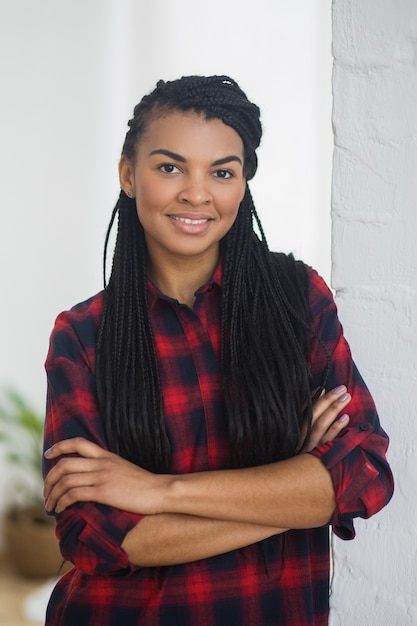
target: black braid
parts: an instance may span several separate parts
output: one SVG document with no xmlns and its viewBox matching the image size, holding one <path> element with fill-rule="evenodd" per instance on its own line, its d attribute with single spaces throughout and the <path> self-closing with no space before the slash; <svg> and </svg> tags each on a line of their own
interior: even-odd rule
<svg viewBox="0 0 417 626">
<path fill-rule="evenodd" d="M 104 419 L 105 430 L 110 449 L 130 460 L 139 461 L 143 467 L 168 472 L 170 448 L 164 424 L 159 378 L 154 344 L 147 303 L 146 274 L 146 247 L 142 230 L 139 226 L 134 200 L 129 199 L 122 190 L 116 207 L 119 213 L 119 225 L 111 278 L 105 292 L 105 301 L 98 337 L 96 376 L 98 394 Z M 152 437 L 152 445 L 148 445 L 150 433 Z"/>
<path fill-rule="evenodd" d="M 303 421 L 311 423 L 312 405 L 308 359 L 311 340 L 307 276 L 304 266 L 290 256 L 273 254 L 269 250 L 248 186 L 235 223 L 221 243 L 223 261 L 221 366 L 232 463 L 239 467 L 266 463 L 290 457 L 296 453 Z M 118 232 L 111 276 L 107 286 L 97 345 L 97 387 L 109 448 L 144 467 L 157 472 L 168 472 L 170 468 L 170 446 L 164 421 L 162 396 L 147 300 L 146 277 L 147 252 L 143 230 L 137 216 L 135 202 L 121 192 L 110 226 L 118 210 Z M 134 163 L 138 141 L 145 134 L 150 120 L 171 111 L 192 111 L 204 115 L 206 119 L 219 119 L 236 130 L 243 141 L 245 153 L 244 174 L 249 181 L 257 170 L 256 150 L 262 134 L 258 107 L 249 101 L 236 82 L 226 76 L 201 77 L 191 76 L 169 82 L 159 81 L 156 88 L 135 107 L 123 148 L 123 154 Z M 253 220 L 257 222 L 260 238 L 254 233 Z M 326 380 L 331 362 L 326 353 L 327 363 Z"/>
</svg>

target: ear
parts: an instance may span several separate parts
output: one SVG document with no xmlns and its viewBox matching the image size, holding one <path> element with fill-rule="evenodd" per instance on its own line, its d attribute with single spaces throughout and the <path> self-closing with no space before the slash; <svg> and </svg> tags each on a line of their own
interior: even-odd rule
<svg viewBox="0 0 417 626">
<path fill-rule="evenodd" d="M 121 189 L 130 197 L 135 197 L 135 185 L 134 170 L 133 166 L 131 162 L 127 157 L 122 155 L 122 156 L 119 162 L 119 178 Z"/>
</svg>

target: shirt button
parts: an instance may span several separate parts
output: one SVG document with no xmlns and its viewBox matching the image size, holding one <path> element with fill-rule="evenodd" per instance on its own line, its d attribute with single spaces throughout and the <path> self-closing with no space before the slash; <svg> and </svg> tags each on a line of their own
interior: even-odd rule
<svg viewBox="0 0 417 626">
<path fill-rule="evenodd" d="M 207 289 L 208 292 L 211 292 L 213 290 L 213 286 L 214 285 L 210 284 Z"/>
<path fill-rule="evenodd" d="M 360 423 L 359 425 L 359 429 L 362 431 L 367 431 L 369 428 L 369 424 L 367 423 Z"/>
</svg>

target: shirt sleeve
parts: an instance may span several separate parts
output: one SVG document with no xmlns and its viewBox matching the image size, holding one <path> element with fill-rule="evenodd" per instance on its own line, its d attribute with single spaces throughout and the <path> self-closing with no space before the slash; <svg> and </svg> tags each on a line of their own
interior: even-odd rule
<svg viewBox="0 0 417 626">
<path fill-rule="evenodd" d="M 317 336 L 313 344 L 311 363 L 313 378 L 313 389 L 319 385 L 326 363 L 326 354 L 317 337 L 325 344 L 331 361 L 331 370 L 326 386 L 326 391 L 345 384 L 352 398 L 346 410 L 350 418 L 349 424 L 336 439 L 312 450 L 311 454 L 321 459 L 331 475 L 336 499 L 336 508 L 331 522 L 335 534 L 343 539 L 352 539 L 355 535 L 353 520 L 357 517 L 368 518 L 377 512 L 387 504 L 393 494 L 393 477 L 386 458 L 386 453 L 388 446 L 388 436 L 381 427 L 374 402 L 352 358 L 350 348 L 343 335 L 343 330 L 337 315 L 337 308 L 331 293 L 326 284 L 315 271 L 310 269 L 310 304 L 313 317 L 313 327 Z"/>
<path fill-rule="evenodd" d="M 83 308 L 64 313 L 58 317 L 51 337 L 49 350 L 46 362 L 47 380 L 47 408 L 45 424 L 44 450 L 61 440 L 76 437 L 84 437 L 106 449 L 105 440 L 98 408 L 94 371 L 95 351 L 95 334 L 94 321 L 85 315 Z M 56 531 L 63 557 L 85 573 L 115 573 L 133 568 L 129 563 L 127 555 L 121 546 L 125 536 L 143 517 L 104 505 L 89 502 L 75 504 L 56 516 Z M 44 458 L 44 476 L 59 459 L 50 461 Z"/>
</svg>

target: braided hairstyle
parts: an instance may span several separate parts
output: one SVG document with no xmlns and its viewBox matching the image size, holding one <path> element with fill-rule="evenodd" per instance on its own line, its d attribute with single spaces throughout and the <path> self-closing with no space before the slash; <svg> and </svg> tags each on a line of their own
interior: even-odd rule
<svg viewBox="0 0 417 626">
<path fill-rule="evenodd" d="M 272 254 L 269 249 L 247 185 L 234 225 L 220 243 L 223 262 L 221 314 L 221 371 L 230 441 L 231 464 L 237 467 L 252 466 L 284 459 L 294 455 L 299 445 L 302 424 L 307 419 L 309 435 L 312 411 L 309 370 L 307 364 L 311 332 L 307 299 L 308 289 L 305 267 L 290 256 Z M 164 419 L 162 394 L 147 300 L 147 251 L 143 229 L 137 216 L 135 201 L 121 191 L 107 233 L 104 258 L 105 274 L 107 243 L 113 222 L 118 213 L 118 230 L 110 280 L 107 286 L 105 281 L 104 306 L 98 334 L 96 375 L 98 396 L 109 449 L 149 470 L 162 473 L 170 471 L 171 452 Z M 121 153 L 134 163 L 138 143 L 155 117 L 176 111 L 193 112 L 204 115 L 206 119 L 219 119 L 239 133 L 244 145 L 244 174 L 249 181 L 258 169 L 256 151 L 262 135 L 259 107 L 249 101 L 235 81 L 226 76 L 188 76 L 170 82 L 159 81 L 155 89 L 135 107 Z M 254 232 L 254 219 L 260 235 Z"/>
</svg>

